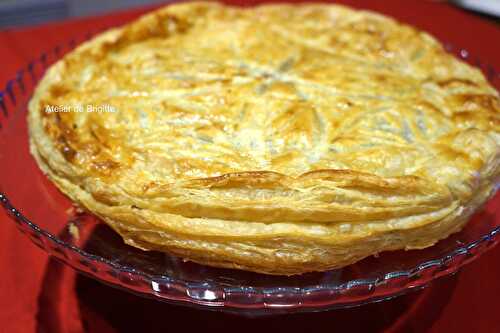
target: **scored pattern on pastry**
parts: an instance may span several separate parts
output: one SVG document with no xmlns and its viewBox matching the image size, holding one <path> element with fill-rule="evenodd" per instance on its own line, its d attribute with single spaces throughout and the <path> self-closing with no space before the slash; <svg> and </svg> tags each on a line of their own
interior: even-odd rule
<svg viewBox="0 0 500 333">
<path fill-rule="evenodd" d="M 220 236 L 235 235 L 253 226 L 269 239 L 280 238 L 289 232 L 261 231 L 274 228 L 306 229 L 310 236 L 346 232 L 356 239 L 356 227 L 366 235 L 413 228 L 460 216 L 468 205 L 476 205 L 491 194 L 498 172 L 498 130 L 500 105 L 497 91 L 490 86 L 480 71 L 449 55 L 432 36 L 379 14 L 333 5 L 270 5 L 244 9 L 212 3 L 189 3 L 165 7 L 124 27 L 109 31 L 76 49 L 48 71 L 29 107 L 33 152 L 42 168 L 66 194 L 110 223 L 131 244 L 145 248 L 161 248 L 161 240 L 140 236 L 140 231 L 174 228 L 147 219 L 180 219 Z M 381 244 L 380 249 L 424 247 L 458 229 L 459 222 L 420 241 Z M 181 245 L 165 245 L 165 249 L 199 261 L 201 254 L 190 256 Z M 87 107 L 110 105 L 116 112 L 86 112 Z M 85 112 L 46 112 L 47 108 L 60 106 Z M 228 260 L 216 265 L 237 267 L 249 264 Z M 108 208 L 123 207 L 123 213 L 111 213 Z M 321 267 L 335 267 L 325 257 Z M 142 220 L 127 226 L 127 220 Z M 234 231 L 223 229 L 229 222 Z"/>
</svg>

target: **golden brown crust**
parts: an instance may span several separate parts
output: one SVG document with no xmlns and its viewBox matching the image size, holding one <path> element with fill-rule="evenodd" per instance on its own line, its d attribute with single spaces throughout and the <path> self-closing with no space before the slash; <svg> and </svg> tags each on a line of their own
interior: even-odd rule
<svg viewBox="0 0 500 333">
<path fill-rule="evenodd" d="M 480 71 L 452 57 L 432 36 L 378 14 L 335 5 L 266 5 L 245 9 L 204 2 L 169 5 L 121 28 L 110 30 L 80 46 L 48 70 L 29 105 L 30 149 L 44 172 L 72 199 L 107 222 L 131 245 L 170 252 L 197 262 L 274 274 L 294 274 L 340 267 L 385 250 L 427 247 L 461 228 L 472 211 L 492 195 L 498 173 L 498 114 L 500 107 L 498 92 L 490 86 Z M 116 112 L 87 112 L 87 106 L 111 106 Z M 52 110 L 64 107 L 71 112 L 46 112 Z"/>
</svg>

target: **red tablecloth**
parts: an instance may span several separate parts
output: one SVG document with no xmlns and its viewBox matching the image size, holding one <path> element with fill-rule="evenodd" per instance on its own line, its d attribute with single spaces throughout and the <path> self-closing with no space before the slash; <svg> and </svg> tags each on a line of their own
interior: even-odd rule
<svg viewBox="0 0 500 333">
<path fill-rule="evenodd" d="M 183 329 L 256 331 L 266 329 L 325 331 L 374 332 L 500 332 L 499 298 L 500 292 L 500 246 L 465 268 L 458 275 L 438 281 L 426 290 L 385 302 L 348 310 L 248 320 L 218 313 L 200 311 L 144 299 L 102 285 L 90 279 L 76 274 L 70 269 L 50 259 L 15 228 L 2 211 L 0 217 L 0 267 L 2 274 L 0 281 L 0 332 L 91 332 L 144 331 Z M 500 28 L 482 19 L 454 8 L 449 5 L 430 1 L 403 0 L 343 0 L 338 2 L 386 13 L 430 32 L 440 39 L 471 50 L 484 60 L 500 68 Z M 74 20 L 25 29 L 0 32 L 0 57 L 1 61 L 0 84 L 15 75 L 16 70 L 45 50 L 86 31 L 123 23 L 145 12 L 147 7 L 94 18 Z"/>
</svg>

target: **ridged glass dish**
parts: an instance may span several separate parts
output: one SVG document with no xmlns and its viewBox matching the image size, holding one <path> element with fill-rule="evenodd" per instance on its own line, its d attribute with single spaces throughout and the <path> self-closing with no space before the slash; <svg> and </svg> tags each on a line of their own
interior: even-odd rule
<svg viewBox="0 0 500 333">
<path fill-rule="evenodd" d="M 390 298 L 424 287 L 436 278 L 457 272 L 462 266 L 474 260 L 498 242 L 500 230 L 500 217 L 497 211 L 500 204 L 500 194 L 486 204 L 483 210 L 477 213 L 462 231 L 425 250 L 387 252 L 338 270 L 294 276 L 270 276 L 234 270 L 213 268 L 195 264 L 160 252 L 144 252 L 124 244 L 118 235 L 91 215 L 77 211 L 69 200 L 52 185 L 38 168 L 29 151 L 26 118 L 27 104 L 38 81 L 48 66 L 92 34 L 87 34 L 83 39 L 70 41 L 67 45 L 59 45 L 18 71 L 17 76 L 8 82 L 0 94 L 0 202 L 17 227 L 42 249 L 79 271 L 102 282 L 130 292 L 164 301 L 254 316 L 302 311 L 315 311 L 354 306 Z M 485 65 L 462 49 L 449 47 L 449 51 L 466 61 L 481 68 L 495 87 L 500 89 L 500 76 L 491 66 Z"/>
</svg>

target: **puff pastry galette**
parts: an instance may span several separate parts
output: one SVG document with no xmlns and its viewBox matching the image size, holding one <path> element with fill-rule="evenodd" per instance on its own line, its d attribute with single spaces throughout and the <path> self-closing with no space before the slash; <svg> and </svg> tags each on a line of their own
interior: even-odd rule
<svg viewBox="0 0 500 333">
<path fill-rule="evenodd" d="M 204 1 L 169 5 L 124 26 L 103 33 L 75 49 L 51 67 L 40 82 L 29 105 L 30 149 L 43 172 L 75 203 L 101 218 L 123 237 L 126 243 L 145 250 L 163 251 L 203 264 L 274 274 L 294 274 L 338 268 L 386 250 L 426 248 L 462 228 L 472 212 L 493 195 L 499 171 L 499 95 L 479 71 L 447 53 L 440 43 L 428 34 L 384 16 L 337 5 L 265 5 L 244 9 Z"/>
</svg>

